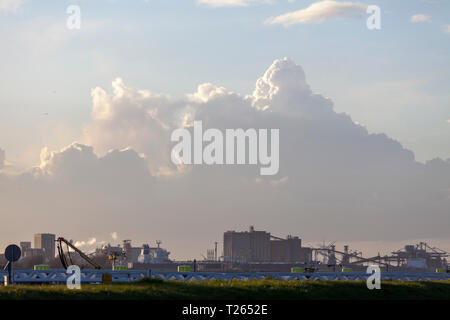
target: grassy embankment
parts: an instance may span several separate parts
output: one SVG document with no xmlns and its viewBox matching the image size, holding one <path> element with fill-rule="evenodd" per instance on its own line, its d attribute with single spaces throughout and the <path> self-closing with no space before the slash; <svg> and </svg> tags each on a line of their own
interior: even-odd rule
<svg viewBox="0 0 450 320">
<path fill-rule="evenodd" d="M 0 300 L 9 299 L 146 299 L 163 299 L 170 300 L 174 299 L 189 300 L 203 299 L 222 300 L 278 300 L 283 299 L 294 300 L 317 299 L 321 300 L 356 299 L 371 300 L 386 299 L 390 300 L 413 299 L 450 299 L 450 281 L 408 282 L 400 282 L 384 281 L 381 285 L 382 290 L 368 290 L 364 281 L 283 281 L 267 279 L 266 280 L 182 282 L 178 281 L 162 281 L 145 279 L 136 283 L 118 284 L 82 285 L 82 290 L 69 290 L 65 285 L 17 285 L 5 287 L 0 287 Z"/>
</svg>

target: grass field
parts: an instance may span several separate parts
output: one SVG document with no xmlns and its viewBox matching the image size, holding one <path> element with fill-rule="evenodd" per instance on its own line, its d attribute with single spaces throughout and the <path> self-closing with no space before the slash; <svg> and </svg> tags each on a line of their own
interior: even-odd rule
<svg viewBox="0 0 450 320">
<path fill-rule="evenodd" d="M 336 300 L 349 299 L 368 300 L 439 299 L 450 300 L 450 281 L 408 282 L 396 282 L 386 281 L 381 283 L 381 290 L 368 290 L 364 281 L 301 281 L 257 280 L 241 281 L 237 280 L 227 281 L 211 281 L 193 282 L 165 281 L 145 279 L 136 283 L 120 284 L 82 285 L 82 290 L 69 290 L 65 285 L 17 285 L 5 287 L 0 287 L 0 300 L 13 299 L 96 299 L 100 300 L 109 299 L 133 299 L 196 300 L 200 299 L 217 300 L 318 300 Z"/>
</svg>

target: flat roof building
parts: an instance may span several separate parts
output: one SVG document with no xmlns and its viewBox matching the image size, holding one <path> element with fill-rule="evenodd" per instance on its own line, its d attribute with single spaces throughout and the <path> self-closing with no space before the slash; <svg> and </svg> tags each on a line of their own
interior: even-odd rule
<svg viewBox="0 0 450 320">
<path fill-rule="evenodd" d="M 23 253 L 31 249 L 31 242 L 27 241 L 22 241 L 21 243 L 20 241 L 20 246 L 22 253 L 23 256 Z"/>
<path fill-rule="evenodd" d="M 248 232 L 242 232 L 228 231 L 224 233 L 224 256 L 226 261 L 243 263 L 258 262 L 270 262 L 270 233 L 263 231 L 255 231 L 251 225 Z"/>
<path fill-rule="evenodd" d="M 53 234 L 35 234 L 34 239 L 34 248 L 37 249 L 42 249 L 43 251 L 44 256 L 46 260 L 50 260 L 54 258 L 55 256 L 55 235 Z"/>
<path fill-rule="evenodd" d="M 285 239 L 275 237 L 265 231 L 257 231 L 251 226 L 248 231 L 242 232 L 230 231 L 224 232 L 224 261 L 239 263 L 266 262 L 306 263 L 312 261 L 312 249 L 301 247 L 301 238 L 294 236 L 289 236 Z"/>
<path fill-rule="evenodd" d="M 271 248 L 271 260 L 275 262 L 302 262 L 301 251 L 301 238 L 289 236 L 285 239 L 281 240 L 273 240 L 270 242 Z"/>
</svg>

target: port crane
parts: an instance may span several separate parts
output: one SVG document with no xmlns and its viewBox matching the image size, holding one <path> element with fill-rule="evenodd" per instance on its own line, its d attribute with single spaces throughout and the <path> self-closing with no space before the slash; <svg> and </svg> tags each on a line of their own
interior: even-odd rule
<svg viewBox="0 0 450 320">
<path fill-rule="evenodd" d="M 348 246 L 344 246 L 344 251 L 336 250 L 335 244 L 336 240 L 328 245 L 323 244 L 316 248 L 312 247 L 311 248 L 315 254 L 315 258 L 316 262 L 319 254 L 324 257 L 323 264 L 328 264 L 328 266 L 335 266 L 338 262 L 340 266 L 341 265 L 351 266 L 360 265 L 364 263 L 374 263 L 387 268 L 394 267 L 384 258 L 379 255 L 374 257 L 366 258 L 362 257 L 362 252 L 354 251 L 353 252 L 348 249 Z"/>
<path fill-rule="evenodd" d="M 69 241 L 62 237 L 60 237 L 56 240 L 57 244 L 57 247 L 60 260 L 64 268 L 67 269 L 69 265 L 67 261 L 67 259 L 63 249 L 63 243 L 66 244 L 67 248 L 67 253 L 69 257 L 71 264 L 73 264 L 72 259 L 70 255 L 70 249 L 71 249 L 78 253 L 80 256 L 97 270 L 102 269 L 102 266 L 97 263 L 94 261 L 87 255 L 75 246 Z"/>
</svg>

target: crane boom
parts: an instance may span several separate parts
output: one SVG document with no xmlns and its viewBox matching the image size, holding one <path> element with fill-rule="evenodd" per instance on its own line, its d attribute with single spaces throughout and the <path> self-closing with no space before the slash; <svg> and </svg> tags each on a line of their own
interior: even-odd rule
<svg viewBox="0 0 450 320">
<path fill-rule="evenodd" d="M 56 241 L 58 241 L 60 245 L 61 250 L 62 248 L 61 242 L 62 243 L 63 242 L 69 247 L 79 254 L 79 255 L 96 269 L 102 269 L 102 266 L 95 262 L 83 252 L 68 241 L 64 238 L 63 237 L 59 237 Z M 65 262 L 65 258 L 61 257 L 61 251 L 60 253 L 60 257 L 63 262 L 63 260 L 64 259 Z"/>
<path fill-rule="evenodd" d="M 387 263 L 385 263 L 375 260 L 379 257 L 367 258 L 363 258 L 353 253 L 347 253 L 336 250 L 331 250 L 334 252 L 343 255 L 347 255 L 356 259 L 358 259 L 358 263 L 363 262 L 369 261 L 377 263 L 384 266 L 388 267 L 391 266 Z M 321 251 L 327 251 L 330 249 L 316 248 L 312 248 L 312 250 Z M 353 264 L 355 264 L 355 262 L 350 263 Z"/>
</svg>

